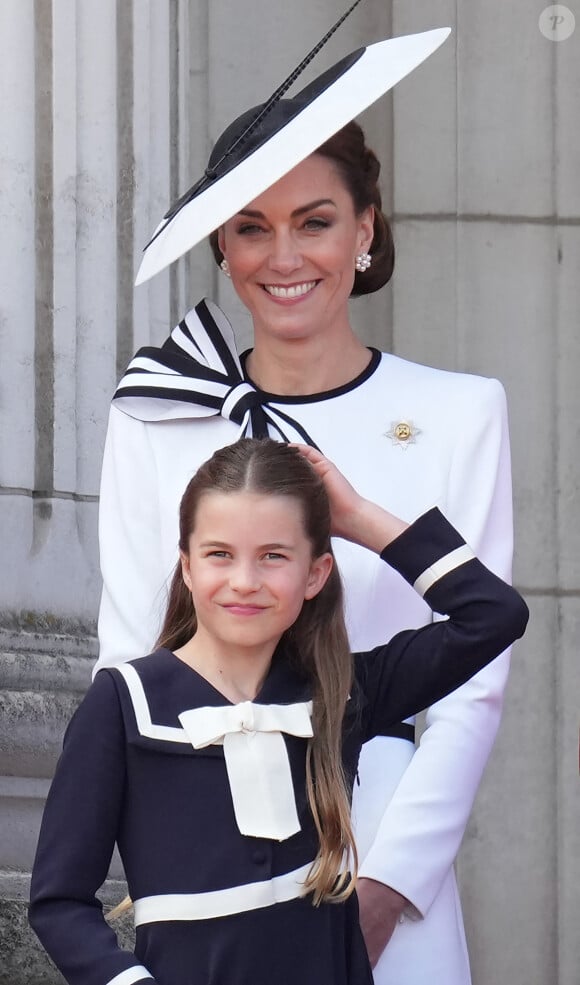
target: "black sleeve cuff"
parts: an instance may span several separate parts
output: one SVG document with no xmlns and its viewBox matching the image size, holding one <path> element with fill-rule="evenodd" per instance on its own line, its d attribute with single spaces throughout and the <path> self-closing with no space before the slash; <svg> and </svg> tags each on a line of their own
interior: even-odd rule
<svg viewBox="0 0 580 985">
<path fill-rule="evenodd" d="M 455 550 L 465 545 L 464 539 L 446 519 L 436 506 L 421 516 L 380 553 L 380 557 L 403 576 L 411 585 L 432 565 Z"/>
</svg>

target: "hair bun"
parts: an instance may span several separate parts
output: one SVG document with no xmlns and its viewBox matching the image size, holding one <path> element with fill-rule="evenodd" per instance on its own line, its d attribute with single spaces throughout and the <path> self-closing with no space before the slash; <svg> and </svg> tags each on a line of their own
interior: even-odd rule
<svg viewBox="0 0 580 985">
<path fill-rule="evenodd" d="M 369 184 L 376 184 L 378 180 L 380 172 L 380 163 L 376 155 L 373 150 L 369 148 L 365 148 L 364 159 L 364 171 Z"/>
</svg>

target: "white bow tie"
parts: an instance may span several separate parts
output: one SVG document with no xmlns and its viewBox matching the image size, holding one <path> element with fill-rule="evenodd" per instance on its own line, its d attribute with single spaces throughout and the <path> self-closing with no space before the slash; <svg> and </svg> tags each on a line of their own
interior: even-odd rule
<svg viewBox="0 0 580 985">
<path fill-rule="evenodd" d="M 311 720 L 312 701 L 285 705 L 263 705 L 247 701 L 234 705 L 196 708 L 181 712 L 179 719 L 194 748 L 198 749 L 213 744 L 223 744 L 224 754 L 237 825 L 242 834 L 281 841 L 300 831 L 289 760 L 282 732 L 307 739 L 313 735 Z"/>
</svg>

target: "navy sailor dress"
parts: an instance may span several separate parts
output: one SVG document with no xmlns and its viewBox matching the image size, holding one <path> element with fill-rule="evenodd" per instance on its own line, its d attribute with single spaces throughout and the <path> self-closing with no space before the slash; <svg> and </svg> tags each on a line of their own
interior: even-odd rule
<svg viewBox="0 0 580 985">
<path fill-rule="evenodd" d="M 314 907 L 302 884 L 318 850 L 317 837 L 305 790 L 306 738 L 299 729 L 276 732 L 286 764 L 297 823 L 295 832 L 283 838 L 241 832 L 240 818 L 249 812 L 259 819 L 265 807 L 259 782 L 246 784 L 245 795 L 236 788 L 227 759 L 227 736 L 215 739 L 210 731 L 201 743 L 193 742 L 189 721 L 222 716 L 230 722 L 223 730 L 246 732 L 248 750 L 264 716 L 281 714 L 283 720 L 310 707 L 310 684 L 293 665 L 291 653 L 280 644 L 263 687 L 253 702 L 234 705 L 170 651 L 164 649 L 119 667 L 100 671 L 71 721 L 45 810 L 32 880 L 30 924 L 70 985 L 239 985 L 372 985 L 372 975 L 359 925 L 356 893 L 344 903 L 324 903 Z M 529 613 L 517 592 L 487 570 L 436 508 L 414 522 L 381 555 L 422 594 L 434 610 L 450 618 L 400 633 L 385 645 L 354 656 L 354 681 L 343 722 L 343 762 L 352 789 L 361 744 L 457 688 L 523 634 Z M 136 952 L 122 951 L 95 895 L 106 878 L 115 842 L 119 848 L 135 910 Z"/>
</svg>

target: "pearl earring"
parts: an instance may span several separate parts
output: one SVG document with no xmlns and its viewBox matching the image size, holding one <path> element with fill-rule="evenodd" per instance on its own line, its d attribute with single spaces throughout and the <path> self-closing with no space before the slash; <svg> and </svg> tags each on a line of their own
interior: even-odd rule
<svg viewBox="0 0 580 985">
<path fill-rule="evenodd" d="M 229 268 L 229 264 L 226 258 L 223 258 L 220 264 L 220 267 L 222 271 L 227 277 L 231 277 L 230 269 Z"/>
<path fill-rule="evenodd" d="M 364 273 L 371 265 L 372 261 L 371 255 L 367 252 L 362 252 L 356 256 L 355 261 L 355 270 L 360 273 Z"/>
</svg>

